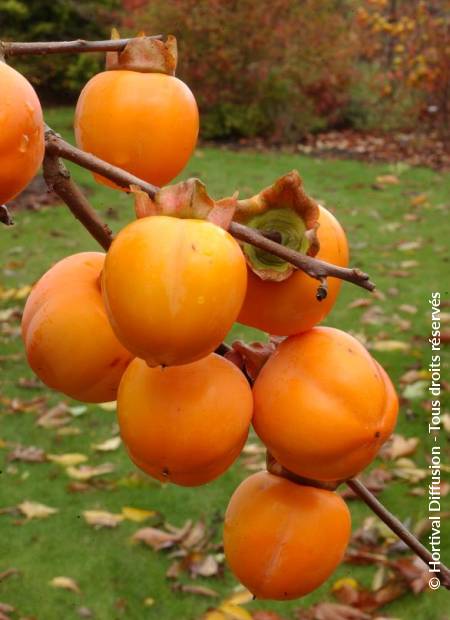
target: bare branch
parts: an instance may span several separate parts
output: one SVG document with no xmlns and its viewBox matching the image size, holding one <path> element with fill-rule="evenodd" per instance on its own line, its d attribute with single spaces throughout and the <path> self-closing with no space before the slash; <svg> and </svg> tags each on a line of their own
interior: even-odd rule
<svg viewBox="0 0 450 620">
<path fill-rule="evenodd" d="M 357 269 L 349 269 L 337 266 L 326 262 L 300 253 L 286 247 L 270 239 L 253 229 L 233 221 L 229 227 L 229 232 L 236 238 L 267 251 L 289 262 L 306 273 L 307 275 L 320 281 L 319 291 L 322 300 L 325 289 L 324 280 L 328 277 L 334 277 L 345 280 L 370 291 L 374 290 L 375 286 L 370 280 L 368 275 Z M 159 188 L 138 178 L 133 175 L 73 146 L 66 142 L 49 128 L 46 133 L 46 146 L 47 152 L 58 155 L 105 177 L 122 187 L 127 188 L 131 185 L 137 185 L 153 198 L 158 193 Z"/>
<path fill-rule="evenodd" d="M 121 51 L 131 39 L 127 38 L 124 39 L 117 39 L 98 41 L 90 41 L 80 40 L 57 42 L 4 42 L 0 41 L 0 51 L 6 58 L 14 56 L 31 55 L 44 55 L 62 53 L 106 52 L 111 51 Z M 145 38 L 152 39 L 162 39 L 164 35 L 153 35 Z"/>
<path fill-rule="evenodd" d="M 106 251 L 107 251 L 113 240 L 112 233 L 108 226 L 102 222 L 98 215 L 87 200 L 82 192 L 70 177 L 70 173 L 61 161 L 56 155 L 47 152 L 44 158 L 43 167 L 43 174 L 48 187 L 52 190 L 66 203 L 73 214 Z"/>
<path fill-rule="evenodd" d="M 429 550 L 425 548 L 415 536 L 391 513 L 382 504 L 365 486 L 359 479 L 350 479 L 345 482 L 369 507 L 409 548 L 427 564 L 435 562 Z M 441 584 L 450 590 L 450 570 L 442 563 L 440 563 Z"/>
</svg>

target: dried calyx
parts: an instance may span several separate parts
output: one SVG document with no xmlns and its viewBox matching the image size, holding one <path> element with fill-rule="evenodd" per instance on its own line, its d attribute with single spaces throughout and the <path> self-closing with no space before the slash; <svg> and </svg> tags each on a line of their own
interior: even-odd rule
<svg viewBox="0 0 450 620">
<path fill-rule="evenodd" d="M 238 201 L 235 219 L 258 231 L 267 237 L 295 251 L 313 256 L 317 254 L 319 247 L 316 231 L 318 227 L 319 208 L 316 202 L 305 193 L 300 175 L 297 171 L 293 171 L 280 178 L 271 186 L 263 190 L 258 194 L 248 199 Z M 296 268 L 281 258 L 244 242 L 243 250 L 250 268 L 263 280 L 282 281 L 288 278 Z"/>
<path fill-rule="evenodd" d="M 162 73 L 174 76 L 177 64 L 177 43 L 176 38 L 172 35 L 168 35 L 165 41 L 149 38 L 142 34 L 130 40 L 122 51 L 107 52 L 106 57 L 106 70 L 126 70 L 135 71 L 143 73 Z M 113 29 L 111 39 L 119 39 L 120 35 L 116 29 Z"/>
</svg>

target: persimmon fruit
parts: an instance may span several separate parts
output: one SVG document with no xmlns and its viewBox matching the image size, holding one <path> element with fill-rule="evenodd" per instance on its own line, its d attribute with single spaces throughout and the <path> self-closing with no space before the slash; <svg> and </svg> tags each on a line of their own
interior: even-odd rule
<svg viewBox="0 0 450 620">
<path fill-rule="evenodd" d="M 44 153 L 44 129 L 42 112 L 39 100 L 31 84 L 20 73 L 0 60 L 0 205 L 12 199 L 25 188 L 37 172 L 42 162 Z"/>
<path fill-rule="evenodd" d="M 196 145 L 199 126 L 198 110 L 194 96 L 187 85 L 176 77 L 162 73 L 147 73 L 120 69 L 98 73 L 85 85 L 78 100 L 75 115 L 75 133 L 77 144 L 82 149 L 155 185 L 165 185 L 177 176 L 187 163 Z M 97 180 L 109 186 L 115 185 L 99 175 L 94 175 Z"/>
<path fill-rule="evenodd" d="M 255 430 L 276 460 L 287 469 L 303 477 L 324 481 L 342 480 L 355 475 L 371 462 L 394 428 L 398 410 L 398 400 L 390 379 L 359 341 L 343 331 L 326 327 L 316 327 L 309 331 L 284 340 L 262 369 L 254 385 L 255 412 L 253 422 Z"/>
<path fill-rule="evenodd" d="M 170 368 L 150 368 L 144 361 L 137 358 L 129 365 L 123 376 L 118 393 L 117 409 L 121 435 L 131 458 L 136 465 L 158 480 L 170 482 L 185 486 L 194 486 L 206 483 L 223 473 L 238 456 L 246 440 L 252 416 L 253 402 L 251 390 L 245 377 L 234 364 L 214 353 L 194 363 Z"/>
<path fill-rule="evenodd" d="M 119 233 L 108 251 L 103 272 L 103 289 L 106 306 L 113 329 L 124 346 L 151 366 L 186 364 L 204 357 L 216 349 L 230 329 L 238 314 L 245 295 L 247 275 L 245 260 L 238 244 L 228 232 L 213 224 L 202 220 L 182 219 L 166 216 L 150 216 L 132 222 Z"/>
<path fill-rule="evenodd" d="M 33 288 L 26 302 L 22 320 L 22 334 L 30 367 L 46 385 L 80 401 L 89 402 L 108 402 L 116 399 L 118 386 L 123 373 L 133 356 L 118 341 L 109 323 L 102 299 L 100 283 L 100 274 L 103 267 L 105 255 L 99 252 L 84 252 L 64 258 L 47 271 Z"/>
<path fill-rule="evenodd" d="M 238 579 L 259 599 L 287 600 L 304 596 L 318 587 L 328 578 L 341 562 L 349 541 L 351 526 L 350 513 L 343 499 L 334 492 L 309 486 L 303 486 L 266 472 L 258 472 L 243 481 L 232 496 L 225 514 L 224 531 L 224 551 L 229 566 Z"/>
<path fill-rule="evenodd" d="M 332 277 L 328 278 L 328 294 L 324 300 L 318 301 L 316 297 L 318 282 L 300 270 L 295 271 L 285 280 L 280 282 L 264 281 L 249 269 L 247 292 L 238 320 L 239 322 L 262 330 L 274 335 L 287 336 L 309 330 L 327 316 L 337 299 L 342 280 Z M 319 227 L 317 234 L 321 248 L 315 258 L 320 259 L 344 267 L 348 266 L 349 256 L 346 236 L 338 220 L 324 207 L 320 206 Z"/>
</svg>

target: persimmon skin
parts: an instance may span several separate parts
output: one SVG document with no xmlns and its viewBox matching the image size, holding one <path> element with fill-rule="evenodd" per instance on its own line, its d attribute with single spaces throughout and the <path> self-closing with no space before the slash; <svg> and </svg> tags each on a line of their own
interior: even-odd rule
<svg viewBox="0 0 450 620">
<path fill-rule="evenodd" d="M 33 370 L 46 385 L 82 402 L 108 402 L 116 399 L 118 386 L 122 375 L 132 356 L 117 340 L 109 323 L 103 303 L 99 281 L 105 255 L 99 252 L 84 252 L 64 258 L 47 271 L 33 288 L 26 302 L 22 320 L 22 334 L 29 364 Z"/>
<path fill-rule="evenodd" d="M 295 271 L 290 277 L 281 282 L 264 281 L 249 269 L 247 292 L 238 320 L 240 323 L 260 329 L 274 335 L 287 336 L 306 331 L 324 319 L 331 310 L 338 296 L 342 280 L 336 278 L 328 277 L 328 296 L 320 302 L 316 298 L 318 281 L 310 277 L 300 270 Z M 318 237 L 320 244 L 320 249 L 316 258 L 344 267 L 348 267 L 349 257 L 348 245 L 345 233 L 336 218 L 324 207 L 320 206 Z"/>
<path fill-rule="evenodd" d="M 255 403 L 254 428 L 275 459 L 287 469 L 303 477 L 324 481 L 340 480 L 354 476 L 371 462 L 395 426 L 398 410 L 398 400 L 390 379 L 368 352 L 355 338 L 337 329 L 326 327 L 315 327 L 311 331 L 285 339 L 260 372 L 253 389 Z"/>
<path fill-rule="evenodd" d="M 165 185 L 179 174 L 188 161 L 196 145 L 199 126 L 199 119 L 196 101 L 188 86 L 176 77 L 158 73 L 143 73 L 127 70 L 117 70 L 98 73 L 83 88 L 76 107 L 75 118 L 75 133 L 77 144 L 80 148 L 124 169 L 142 179 L 156 185 Z M 116 186 L 102 177 L 95 175 L 96 180 L 110 186 Z"/>
<path fill-rule="evenodd" d="M 137 358 L 128 366 L 120 385 L 117 404 L 118 419 L 122 438 L 131 458 L 136 465 L 158 480 L 170 482 L 184 486 L 195 486 L 207 483 L 221 474 L 232 464 L 239 454 L 246 440 L 252 416 L 253 402 L 251 390 L 245 377 L 237 367 L 227 360 L 214 353 L 192 364 L 167 368 L 149 368 L 144 361 Z"/>
<path fill-rule="evenodd" d="M 326 581 L 342 560 L 349 541 L 351 530 L 351 517 L 344 500 L 334 492 L 308 486 L 302 486 L 266 472 L 258 472 L 243 481 L 232 496 L 225 515 L 224 530 L 224 549 L 227 562 L 238 579 L 259 599 L 286 600 L 303 596 L 314 590 Z"/>
<path fill-rule="evenodd" d="M 207 355 L 216 349 L 226 335 L 238 315 L 245 294 L 247 273 L 244 257 L 238 244 L 226 231 L 206 221 L 182 219 L 164 216 L 152 216 L 137 220 L 124 228 L 117 236 L 108 252 L 103 273 L 103 289 L 105 302 L 113 329 L 124 346 L 152 366 L 162 365 L 167 366 L 190 363 Z"/>
<path fill-rule="evenodd" d="M 39 100 L 31 84 L 18 72 L 3 62 L 0 63 L 0 205 L 12 199 L 25 188 L 37 172 L 42 162 L 44 153 L 44 128 L 42 111 Z"/>
</svg>

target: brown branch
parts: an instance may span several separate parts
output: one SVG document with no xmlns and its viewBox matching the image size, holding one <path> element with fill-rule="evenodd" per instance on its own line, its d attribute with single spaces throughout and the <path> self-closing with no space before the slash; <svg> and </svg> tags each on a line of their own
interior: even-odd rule
<svg viewBox="0 0 450 620">
<path fill-rule="evenodd" d="M 62 53 L 106 52 L 111 51 L 121 51 L 131 39 L 127 38 L 124 39 L 117 39 L 97 41 L 86 41 L 81 39 L 72 41 L 52 42 L 8 42 L 0 41 L 0 52 L 6 57 L 28 55 L 44 55 Z M 161 39 L 164 35 L 153 35 L 145 38 L 154 39 Z"/>
<path fill-rule="evenodd" d="M 255 230 L 233 221 L 229 227 L 229 232 L 236 238 L 267 251 L 289 262 L 306 273 L 311 277 L 320 281 L 318 297 L 324 298 L 323 292 L 327 290 L 325 279 L 330 276 L 345 280 L 370 291 L 374 290 L 375 286 L 370 280 L 368 275 L 357 269 L 347 269 L 297 252 L 269 239 Z M 107 178 L 122 187 L 127 188 L 131 185 L 137 185 L 153 198 L 158 193 L 159 188 L 138 178 L 131 174 L 69 144 L 51 130 L 49 128 L 46 133 L 46 146 L 47 152 L 60 156 L 86 168 Z"/>
<path fill-rule="evenodd" d="M 415 536 L 391 513 L 380 502 L 365 486 L 359 479 L 350 479 L 345 482 L 369 507 L 408 547 L 428 565 L 435 562 L 429 550 L 425 548 Z M 440 570 L 441 582 L 444 587 L 450 590 L 450 571 L 446 565 L 440 562 Z"/>
<path fill-rule="evenodd" d="M 73 214 L 104 249 L 108 250 L 113 238 L 112 233 L 108 226 L 102 222 L 98 215 L 87 200 L 82 192 L 72 180 L 69 172 L 62 162 L 56 155 L 46 152 L 43 164 L 43 172 L 45 180 L 49 189 L 53 191 L 66 203 Z"/>
<path fill-rule="evenodd" d="M 0 222 L 6 226 L 10 226 L 14 224 L 14 222 L 10 214 L 6 205 L 1 205 L 0 203 Z"/>
</svg>

